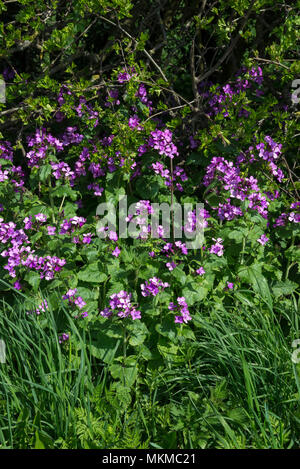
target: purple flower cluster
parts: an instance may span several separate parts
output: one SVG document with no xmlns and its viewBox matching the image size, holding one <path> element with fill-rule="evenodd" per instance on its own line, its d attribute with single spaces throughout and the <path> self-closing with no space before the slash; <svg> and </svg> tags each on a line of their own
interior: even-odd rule
<svg viewBox="0 0 300 469">
<path fill-rule="evenodd" d="M 125 318 L 131 316 L 133 320 L 137 319 L 141 319 L 141 312 L 137 310 L 135 306 L 132 305 L 131 300 L 131 293 L 122 290 L 118 293 L 115 293 L 110 296 L 111 300 L 110 301 L 110 308 L 107 307 L 99 313 L 104 317 L 111 317 L 116 310 L 117 316 L 121 318 Z"/>
<path fill-rule="evenodd" d="M 27 145 L 33 149 L 26 153 L 27 163 L 30 168 L 35 167 L 39 167 L 42 161 L 46 158 L 48 149 L 52 147 L 58 152 L 63 150 L 64 144 L 59 139 L 52 136 L 51 134 L 47 133 L 46 128 L 36 130 L 35 135 L 27 137 Z"/>
<path fill-rule="evenodd" d="M 145 85 L 143 84 L 142 83 L 139 87 L 137 92 L 135 96 L 139 98 L 142 103 L 147 106 L 149 110 L 149 114 L 151 115 L 153 109 L 152 105 L 152 101 L 150 101 L 147 95 L 147 91 Z"/>
<path fill-rule="evenodd" d="M 31 254 L 25 259 L 21 261 L 22 265 L 40 272 L 40 277 L 41 279 L 45 278 L 45 280 L 53 280 L 55 272 L 59 272 L 66 263 L 65 259 L 61 259 L 56 256 L 46 256 L 44 257 Z"/>
<path fill-rule="evenodd" d="M 55 256 L 46 256 L 44 257 L 35 255 L 30 245 L 28 237 L 22 229 L 18 230 L 13 222 L 4 223 L 2 218 L 0 218 L 0 243 L 7 245 L 11 244 L 1 252 L 1 256 L 7 259 L 7 263 L 3 268 L 8 271 L 11 277 L 16 277 L 16 272 L 15 267 L 22 266 L 38 271 L 41 279 L 51 280 L 54 276 L 54 273 L 61 270 L 62 266 L 65 265 L 66 261 Z"/>
<path fill-rule="evenodd" d="M 134 213 L 129 213 L 125 220 L 140 227 L 140 232 L 137 237 L 140 239 L 146 239 L 151 231 L 151 225 L 148 221 L 148 215 L 153 213 L 153 208 L 149 200 L 141 200 L 136 203 Z M 133 224 L 132 227 L 133 230 Z"/>
<path fill-rule="evenodd" d="M 178 258 L 178 256 L 186 255 L 188 254 L 188 250 L 187 249 L 186 244 L 178 240 L 174 243 L 166 242 L 166 243 L 160 251 L 160 253 L 168 258 L 175 256 Z M 165 263 L 169 271 L 173 271 L 177 266 L 179 264 L 176 264 L 174 260 L 170 259 L 170 262 Z"/>
<path fill-rule="evenodd" d="M 290 210 L 292 210 L 291 212 L 287 213 L 284 212 L 278 217 L 273 225 L 273 227 L 277 227 L 284 226 L 286 225 L 288 221 L 294 223 L 299 223 L 300 221 L 300 202 L 295 202 L 290 205 Z"/>
<path fill-rule="evenodd" d="M 79 99 L 79 103 L 77 107 L 75 107 L 75 109 L 79 117 L 83 117 L 83 116 L 87 115 L 88 119 L 88 120 L 95 119 L 94 126 L 95 127 L 99 124 L 98 117 L 98 112 L 93 110 L 92 106 L 91 105 L 87 103 L 86 99 L 82 96 L 80 96 Z"/>
<path fill-rule="evenodd" d="M 105 107 L 111 107 L 115 105 L 120 105 L 119 94 L 119 93 L 118 89 L 113 89 L 108 92 L 108 96 L 106 98 Z"/>
<path fill-rule="evenodd" d="M 175 243 L 166 243 L 162 249 L 161 252 L 167 256 L 176 254 L 181 253 L 179 254 L 187 255 L 188 253 L 187 249 L 186 244 L 178 240 L 179 241 L 175 241 Z"/>
<path fill-rule="evenodd" d="M 80 228 L 86 223 L 86 219 L 83 217 L 81 217 L 76 216 L 69 219 L 64 219 L 60 226 L 60 230 L 59 234 L 62 235 L 66 235 L 64 234 L 70 235 L 76 230 L 74 229 Z"/>
<path fill-rule="evenodd" d="M 102 187 L 100 188 L 99 184 L 94 183 L 87 185 L 88 190 L 92 190 L 95 196 L 100 197 L 102 194 L 104 190 L 104 188 Z"/>
<path fill-rule="evenodd" d="M 131 129 L 143 130 L 143 127 L 139 124 L 140 120 L 138 116 L 135 114 L 129 118 L 128 125 Z"/>
<path fill-rule="evenodd" d="M 23 179 L 25 175 L 21 167 L 22 166 L 5 166 L 5 169 L 2 169 L 2 165 L 0 163 L 0 182 L 9 181 L 9 184 L 12 184 L 15 192 L 20 192 L 25 184 Z M 0 145 L 0 159 L 9 160 L 7 161 L 13 162 L 13 152 L 12 145 L 7 141 L 3 141 Z"/>
<path fill-rule="evenodd" d="M 164 155 L 169 157 L 169 158 L 173 159 L 174 157 L 179 155 L 177 148 L 172 141 L 172 132 L 168 129 L 163 131 L 158 129 L 154 130 L 156 131 L 152 131 L 148 141 L 149 148 L 153 148 L 158 151 L 160 155 Z"/>
<path fill-rule="evenodd" d="M 216 87 L 214 92 L 210 91 L 204 91 L 204 87 L 212 87 L 212 82 L 206 83 L 202 81 L 198 88 L 201 95 L 204 99 L 208 99 L 208 107 L 207 114 L 212 117 L 218 114 L 222 113 L 224 117 L 229 117 L 229 106 L 232 104 L 236 105 L 237 104 L 234 100 L 235 96 L 237 96 L 241 93 L 253 87 L 253 84 L 260 86 L 263 82 L 263 73 L 261 67 L 254 67 L 248 70 L 244 67 L 237 73 L 237 79 L 232 83 Z M 238 116 L 247 118 L 250 112 L 243 108 L 238 109 Z M 260 96 L 263 92 L 256 89 L 256 96 Z"/>
<path fill-rule="evenodd" d="M 169 187 L 173 185 L 176 188 L 181 192 L 183 192 L 183 188 L 180 182 L 178 181 L 185 181 L 189 180 L 183 168 L 176 166 L 173 172 L 173 178 L 171 175 L 169 170 L 168 169 L 164 169 L 164 165 L 160 162 L 159 161 L 155 163 L 152 163 L 152 168 L 156 174 L 160 175 L 161 177 L 165 179 L 165 185 Z"/>
<path fill-rule="evenodd" d="M 222 157 L 214 157 L 206 169 L 206 173 L 203 180 L 203 185 L 208 186 L 216 179 L 221 183 L 222 189 L 230 192 L 230 197 L 243 201 L 247 198 L 249 201 L 249 208 L 258 211 L 262 217 L 267 218 L 267 210 L 269 203 L 266 198 L 259 190 L 256 179 L 251 176 L 249 177 L 240 177 L 240 167 L 234 166 L 233 162 L 229 162 Z M 242 215 L 241 211 L 229 204 L 219 204 L 218 212 L 221 219 L 232 219 L 236 216 L 240 216 Z"/>
<path fill-rule="evenodd" d="M 80 309 L 82 309 L 86 304 L 86 303 L 81 296 L 76 296 L 77 291 L 76 287 L 75 289 L 69 289 L 66 293 L 66 294 L 62 296 L 63 301 L 64 300 L 68 300 L 68 304 L 71 305 L 75 305 Z"/>
<path fill-rule="evenodd" d="M 196 210 L 190 211 L 188 212 L 187 217 L 187 222 L 184 227 L 184 229 L 186 233 L 194 233 L 196 229 L 197 231 L 202 230 L 208 226 L 208 224 L 207 219 L 211 217 L 210 216 L 209 212 L 205 209 L 199 209 L 197 214 L 196 215 Z"/>
<path fill-rule="evenodd" d="M 60 344 L 69 340 L 69 334 L 65 333 L 61 333 L 63 334 L 59 336 L 59 342 Z"/>
<path fill-rule="evenodd" d="M 224 248 L 222 242 L 223 244 L 223 240 L 220 238 L 214 239 L 216 238 L 212 238 L 216 243 L 212 245 L 209 252 L 215 254 L 220 257 L 221 256 L 222 256 L 224 252 L 223 250 Z"/>
<path fill-rule="evenodd" d="M 36 133 L 32 136 L 27 137 L 27 145 L 33 149 L 26 153 L 27 163 L 30 168 L 36 167 L 40 167 L 42 161 L 46 159 L 52 148 L 59 153 L 71 144 L 79 144 L 84 138 L 82 134 L 78 133 L 76 127 L 67 127 L 60 139 L 53 136 L 44 128 L 36 130 Z M 73 172 L 68 164 L 61 160 L 59 162 L 55 161 L 50 161 L 53 171 L 53 176 L 57 179 L 63 178 L 70 180 L 72 186 L 74 184 L 74 180 L 78 177 L 85 174 L 84 161 L 89 158 L 88 149 L 84 148 L 78 159 L 75 163 L 75 167 Z"/>
<path fill-rule="evenodd" d="M 76 177 L 74 171 L 72 171 L 68 164 L 62 161 L 58 162 L 60 163 L 50 162 L 53 171 L 52 173 L 56 180 L 63 178 L 67 180 L 73 181 Z"/>
<path fill-rule="evenodd" d="M 239 216 L 243 216 L 243 212 L 240 208 L 230 204 L 230 199 L 227 199 L 226 203 L 222 204 L 223 203 L 219 203 L 218 210 L 218 215 L 221 220 L 232 220 L 236 217 Z"/>
<path fill-rule="evenodd" d="M 150 295 L 155 296 L 162 290 L 166 289 L 165 288 L 170 286 L 169 283 L 165 282 L 156 277 L 154 277 L 149 279 L 149 281 L 146 281 L 145 284 L 141 284 L 142 296 L 146 297 Z"/>
<path fill-rule="evenodd" d="M 175 316 L 175 323 L 186 323 L 192 319 L 189 312 L 187 303 L 185 299 L 185 297 L 178 297 L 177 300 L 177 304 L 173 302 L 170 303 L 168 309 L 174 311 L 181 313 L 179 314 Z"/>
<path fill-rule="evenodd" d="M 124 71 L 119 73 L 117 79 L 120 84 L 122 84 L 129 81 L 132 78 L 132 74 L 131 76 L 127 71 Z"/>
<path fill-rule="evenodd" d="M 261 142 L 256 145 L 255 148 L 251 145 L 246 152 L 241 154 L 237 158 L 237 163 L 240 164 L 246 162 L 252 163 L 259 160 L 257 159 L 259 158 L 268 163 L 271 172 L 276 179 L 280 182 L 284 179 L 284 174 L 280 168 L 279 169 L 275 161 L 278 160 L 281 154 L 282 144 L 276 143 L 269 135 L 264 137 L 265 142 Z M 256 149 L 258 154 L 256 157 L 254 153 Z"/>
<path fill-rule="evenodd" d="M 3 159 L 11 161 L 13 161 L 13 149 L 11 143 L 8 141 L 2 141 L 0 144 L 0 158 Z"/>
<path fill-rule="evenodd" d="M 46 311 L 48 308 L 48 304 L 46 300 L 43 300 L 41 304 L 34 310 L 33 311 L 29 311 L 25 314 L 29 315 L 33 313 L 37 314 L 35 315 L 39 315 L 43 312 L 47 312 Z"/>
</svg>

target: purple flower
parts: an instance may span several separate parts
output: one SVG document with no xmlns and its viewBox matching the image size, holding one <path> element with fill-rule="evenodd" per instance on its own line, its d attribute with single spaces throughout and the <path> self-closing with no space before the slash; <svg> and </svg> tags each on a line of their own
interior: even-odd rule
<svg viewBox="0 0 300 469">
<path fill-rule="evenodd" d="M 92 239 L 91 237 L 92 235 L 91 233 L 87 233 L 83 235 L 83 239 L 82 240 L 83 244 L 90 244 Z"/>
<path fill-rule="evenodd" d="M 131 293 L 122 290 L 118 293 L 115 293 L 110 296 L 110 308 L 103 308 L 105 309 L 99 313 L 104 317 L 108 317 L 112 316 L 114 312 L 117 312 L 117 316 L 121 318 L 125 318 L 131 316 L 133 320 L 141 318 L 141 313 L 136 307 L 132 305 L 131 300 Z"/>
<path fill-rule="evenodd" d="M 223 240 L 220 238 L 217 239 L 213 238 L 212 237 L 213 241 L 216 241 L 216 244 L 212 245 L 209 252 L 215 254 L 219 256 L 219 257 L 223 255 L 223 250 L 224 248 L 222 244 Z"/>
<path fill-rule="evenodd" d="M 98 184 L 94 183 L 90 184 L 86 187 L 90 190 L 93 190 L 94 191 L 94 195 L 97 196 L 101 196 L 104 190 L 104 188 L 100 188 L 100 186 Z"/>
<path fill-rule="evenodd" d="M 129 73 L 125 72 L 120 72 L 122 73 L 119 73 L 117 78 L 118 82 L 122 84 L 130 80 L 131 79 L 131 75 Z"/>
<path fill-rule="evenodd" d="M 81 296 L 78 296 L 76 299 L 75 297 L 74 304 L 77 306 L 81 309 L 86 305 L 86 301 L 85 303 Z"/>
<path fill-rule="evenodd" d="M 64 300 L 68 300 L 68 304 L 71 305 L 75 305 L 80 309 L 82 309 L 86 304 L 86 303 L 81 296 L 75 296 L 77 292 L 77 291 L 76 287 L 75 289 L 69 289 L 66 294 L 62 296 L 63 301 Z"/>
<path fill-rule="evenodd" d="M 138 128 L 136 129 L 141 130 L 143 129 L 142 126 L 139 125 L 139 117 L 137 115 L 133 115 L 135 116 L 130 117 L 128 123 L 128 124 L 131 129 Z"/>
<path fill-rule="evenodd" d="M 66 294 L 62 296 L 62 299 L 66 299 L 73 300 L 77 291 L 76 287 L 75 289 L 69 289 L 66 293 Z"/>
<path fill-rule="evenodd" d="M 146 297 L 150 295 L 155 296 L 162 290 L 166 289 L 165 288 L 171 286 L 166 282 L 162 282 L 159 278 L 155 277 L 149 279 L 149 281 L 146 281 L 145 284 L 141 284 L 142 296 Z"/>
<path fill-rule="evenodd" d="M 118 240 L 118 236 L 116 232 L 112 231 L 110 231 L 109 234 L 109 239 L 113 241 L 117 241 Z"/>
<path fill-rule="evenodd" d="M 174 270 L 176 267 L 177 266 L 175 262 L 173 261 L 171 262 L 166 263 L 166 266 L 169 270 L 170 271 Z"/>
<path fill-rule="evenodd" d="M 177 300 L 177 304 L 172 302 L 169 305 L 168 309 L 174 311 L 181 313 L 175 316 L 175 323 L 186 323 L 192 319 L 189 312 L 187 303 L 185 297 L 178 297 Z"/>
<path fill-rule="evenodd" d="M 196 272 L 198 275 L 202 275 L 205 274 L 205 271 L 203 267 L 201 267 L 197 269 Z"/>
<path fill-rule="evenodd" d="M 266 238 L 268 237 L 264 234 L 262 234 L 260 238 L 256 240 L 263 246 L 268 242 L 269 238 Z"/>
<path fill-rule="evenodd" d="M 157 129 L 151 132 L 151 135 L 148 141 L 148 145 L 158 151 L 160 155 L 165 155 L 172 159 L 179 154 L 177 148 L 172 141 L 172 133 L 168 128 L 164 131 Z"/>
<path fill-rule="evenodd" d="M 52 226 L 47 226 L 48 235 L 53 236 L 51 235 L 55 235 L 56 227 Z"/>
<path fill-rule="evenodd" d="M 121 252 L 121 251 L 118 246 L 117 246 L 112 253 L 113 256 L 118 257 Z"/>
<path fill-rule="evenodd" d="M 31 229 L 32 227 L 32 218 L 30 215 L 29 217 L 25 217 L 25 219 L 23 220 L 24 226 L 25 224 L 24 229 Z"/>
<path fill-rule="evenodd" d="M 21 290 L 22 289 L 22 285 L 21 285 L 20 281 L 17 280 L 14 284 L 14 288 L 18 290 Z"/>
<path fill-rule="evenodd" d="M 63 333 L 63 334 L 59 336 L 59 342 L 60 344 L 68 340 L 69 340 L 69 334 Z"/>
<path fill-rule="evenodd" d="M 33 311 L 29 311 L 28 310 L 27 315 L 33 314 L 31 313 L 36 313 L 36 315 L 40 315 L 42 313 L 40 312 L 45 312 L 48 308 L 48 304 L 46 300 L 43 300 L 41 304 L 34 310 Z"/>
</svg>

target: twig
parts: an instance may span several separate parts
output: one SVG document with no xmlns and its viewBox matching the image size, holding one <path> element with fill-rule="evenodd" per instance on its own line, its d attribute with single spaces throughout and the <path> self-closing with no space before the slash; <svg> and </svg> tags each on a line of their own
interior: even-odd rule
<svg viewBox="0 0 300 469">
<path fill-rule="evenodd" d="M 256 57 L 252 57 L 252 60 L 261 61 L 263 62 L 272 64 L 280 66 L 288 70 L 289 70 L 289 67 L 279 62 L 267 59 Z"/>
<path fill-rule="evenodd" d="M 118 28 L 129 38 L 136 44 L 138 44 L 138 41 L 133 37 L 120 25 L 119 25 L 112 21 L 107 18 L 106 18 L 101 15 L 97 15 L 99 18 L 114 26 Z M 160 73 L 164 80 L 164 81 L 168 82 L 168 80 L 161 68 L 156 62 L 146 49 L 145 48 L 141 50 L 144 52 L 144 53 L 149 59 L 157 69 Z"/>
<path fill-rule="evenodd" d="M 252 11 L 252 8 L 254 4 L 255 0 L 252 0 L 249 8 L 247 14 L 246 14 L 240 27 L 238 27 L 238 32 L 236 36 L 232 41 L 231 44 L 227 50 L 224 54 L 217 62 L 212 68 L 205 73 L 199 78 L 198 77 L 198 82 L 200 82 L 204 80 L 214 73 L 219 67 L 227 58 L 232 52 L 240 38 L 240 36 L 239 32 L 243 30 L 245 26 Z"/>
</svg>

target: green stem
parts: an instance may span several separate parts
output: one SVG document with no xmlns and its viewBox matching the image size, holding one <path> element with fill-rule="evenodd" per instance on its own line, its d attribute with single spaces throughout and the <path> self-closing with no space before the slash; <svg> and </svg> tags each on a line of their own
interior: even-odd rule
<svg viewBox="0 0 300 469">
<path fill-rule="evenodd" d="M 175 237 L 175 233 L 174 218 L 173 199 L 174 190 L 173 181 L 173 161 L 171 157 L 170 161 L 170 165 L 171 181 L 171 222 L 172 228 L 171 226 L 172 232 L 172 239 L 174 243 Z"/>
<path fill-rule="evenodd" d="M 126 332 L 126 327 L 124 323 L 123 324 L 123 362 L 125 366 L 126 355 L 127 351 L 126 346 L 127 341 Z"/>
<path fill-rule="evenodd" d="M 292 266 L 296 264 L 296 262 L 289 262 L 287 266 L 285 277 L 285 280 L 289 279 L 288 278 L 289 272 Z M 294 244 L 295 239 L 295 235 L 293 235 L 292 238 L 291 246 L 290 246 L 291 248 Z"/>
<path fill-rule="evenodd" d="M 243 237 L 242 248 L 241 257 L 242 255 L 241 260 L 241 265 L 243 265 L 244 261 L 244 254 L 246 239 L 246 237 Z"/>
<path fill-rule="evenodd" d="M 63 206 L 66 196 L 64 195 L 60 206 L 59 209 L 59 214 L 61 211 Z"/>
<path fill-rule="evenodd" d="M 54 224 L 56 223 L 55 214 L 55 207 L 53 198 L 52 194 L 52 190 L 51 179 L 50 177 L 48 181 L 49 193 L 49 198 L 52 211 L 52 220 Z"/>
</svg>

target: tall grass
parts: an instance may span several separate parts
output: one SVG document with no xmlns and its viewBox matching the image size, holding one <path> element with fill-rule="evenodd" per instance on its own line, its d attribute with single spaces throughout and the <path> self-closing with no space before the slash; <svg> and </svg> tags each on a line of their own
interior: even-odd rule
<svg viewBox="0 0 300 469">
<path fill-rule="evenodd" d="M 216 310 L 212 304 L 194 315 L 194 331 L 196 340 L 183 343 L 182 352 L 184 359 L 181 363 L 166 362 L 157 367 L 149 365 L 141 369 L 132 402 L 125 412 L 113 409 L 109 372 L 101 363 L 90 356 L 87 345 L 90 341 L 89 333 L 78 329 L 76 323 L 63 307 L 54 312 L 50 307 L 46 316 L 27 315 L 29 298 L 18 292 L 11 292 L 17 296 L 14 303 L 2 300 L 0 307 L 0 338 L 6 343 L 6 363 L 0 365 L 0 448 L 104 447 L 110 445 L 118 447 L 183 448 L 298 448 L 300 443 L 299 366 L 291 362 L 291 342 L 298 334 L 298 305 L 294 297 L 293 307 L 287 309 L 277 305 L 274 310 L 265 308 L 264 303 L 253 305 L 236 304 L 235 307 Z M 77 339 L 65 348 L 58 341 L 61 324 L 65 324 Z M 124 439 L 117 439 L 117 432 L 123 432 Z"/>
<path fill-rule="evenodd" d="M 185 422 L 183 433 L 185 446 L 196 447 L 249 448 L 276 448 L 299 447 L 300 439 L 300 412 L 299 387 L 300 365 L 294 365 L 291 360 L 292 340 L 298 334 L 297 307 L 286 312 L 281 308 L 280 314 L 272 309 L 268 311 L 257 306 L 252 308 L 240 306 L 215 313 L 213 307 L 210 313 L 203 311 L 197 315 L 195 322 L 197 326 L 196 341 L 193 345 L 193 356 L 185 367 L 167 370 L 159 378 L 157 384 L 164 382 L 163 391 L 172 405 L 176 417 L 176 409 L 186 407 L 178 416 Z M 186 409 L 189 403 L 192 416 L 186 417 Z M 194 434 L 193 425 L 199 430 L 199 438 Z"/>
<path fill-rule="evenodd" d="M 87 339 L 84 332 L 79 334 L 76 324 L 62 307 L 58 314 L 68 322 L 68 326 L 72 333 L 77 335 L 80 346 L 67 355 L 62 352 L 62 347 L 59 343 L 57 325 L 58 319 L 50 307 L 47 313 L 47 325 L 41 314 L 39 318 L 36 314 L 28 315 L 24 303 L 29 299 L 18 293 L 17 301 L 13 307 L 3 300 L 0 306 L 0 336 L 6 345 L 6 363 L 0 365 L 0 389 L 1 393 L 0 440 L 2 447 L 32 447 L 40 445 L 53 446 L 56 439 L 75 438 L 74 415 L 74 407 L 89 408 L 89 396 L 93 388 L 91 359 L 85 346 Z M 74 361 L 74 354 L 78 357 Z"/>
</svg>

